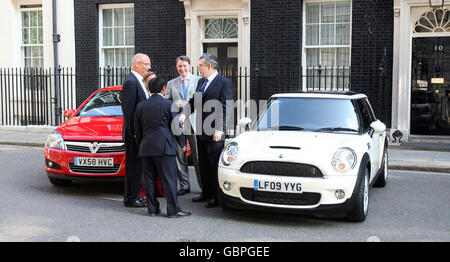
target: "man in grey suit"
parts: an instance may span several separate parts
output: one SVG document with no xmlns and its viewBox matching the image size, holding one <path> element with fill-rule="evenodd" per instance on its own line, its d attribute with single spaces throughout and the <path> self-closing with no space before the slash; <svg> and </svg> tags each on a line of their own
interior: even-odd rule
<svg viewBox="0 0 450 262">
<path fill-rule="evenodd" d="M 179 56 L 176 61 L 176 67 L 179 74 L 179 77 L 170 80 L 167 85 L 167 91 L 165 97 L 172 100 L 178 107 L 181 112 L 183 108 L 193 96 L 195 92 L 200 77 L 190 73 L 191 68 L 189 56 Z M 188 165 L 186 154 L 183 152 L 179 145 L 177 148 L 177 157 L 179 185 L 178 195 L 183 195 L 190 192 L 190 187 Z M 185 129 L 192 129 L 190 130 L 185 130 L 185 134 L 189 141 L 191 152 L 191 156 L 193 160 L 198 184 L 201 186 L 200 174 L 198 160 L 196 137 L 193 130 L 189 125 L 185 125 Z M 195 121 L 191 121 L 192 124 Z"/>
</svg>

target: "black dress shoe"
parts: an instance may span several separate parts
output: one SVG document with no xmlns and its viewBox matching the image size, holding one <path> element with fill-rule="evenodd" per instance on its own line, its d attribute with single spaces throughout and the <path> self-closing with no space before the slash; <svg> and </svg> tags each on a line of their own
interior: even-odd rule
<svg viewBox="0 0 450 262">
<path fill-rule="evenodd" d="M 174 215 L 168 215 L 168 218 L 177 218 L 189 216 L 191 215 L 191 212 L 183 211 L 181 211 L 179 212 Z"/>
<path fill-rule="evenodd" d="M 180 189 L 177 193 L 178 196 L 184 195 L 188 193 L 190 193 L 190 189 Z"/>
<path fill-rule="evenodd" d="M 201 195 L 192 199 L 192 202 L 205 202 L 209 199 L 207 197 L 201 194 Z"/>
<path fill-rule="evenodd" d="M 131 203 L 124 203 L 125 207 L 130 207 L 135 208 L 146 207 L 146 201 L 142 199 L 138 199 L 133 202 Z"/>
<path fill-rule="evenodd" d="M 149 212 L 149 215 L 152 216 L 156 216 L 160 214 L 161 213 L 161 209 L 159 208 L 155 211 L 157 212 L 152 213 L 154 212 Z"/>
<path fill-rule="evenodd" d="M 207 208 L 211 208 L 219 206 L 219 203 L 217 199 L 216 198 L 212 198 L 207 202 L 206 207 Z"/>
</svg>

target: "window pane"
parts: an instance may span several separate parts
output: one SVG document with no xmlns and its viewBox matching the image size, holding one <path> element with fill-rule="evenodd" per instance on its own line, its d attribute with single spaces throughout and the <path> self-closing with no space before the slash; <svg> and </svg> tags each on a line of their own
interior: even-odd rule
<svg viewBox="0 0 450 262">
<path fill-rule="evenodd" d="M 321 4 L 322 8 L 321 22 L 324 23 L 333 23 L 334 21 L 335 12 L 334 8 L 335 4 L 334 2 L 326 2 L 328 3 L 323 3 Z"/>
<path fill-rule="evenodd" d="M 132 8 L 126 8 L 125 11 L 125 26 L 134 26 L 134 9 Z"/>
<path fill-rule="evenodd" d="M 37 26 L 38 23 L 37 18 L 37 12 L 35 11 L 31 11 L 30 14 L 30 26 Z"/>
<path fill-rule="evenodd" d="M 310 48 L 306 49 L 306 65 L 307 67 L 318 66 L 319 64 L 319 49 L 313 48 Z"/>
<path fill-rule="evenodd" d="M 123 46 L 124 44 L 124 28 L 115 28 L 114 31 L 114 46 Z"/>
<path fill-rule="evenodd" d="M 128 48 L 127 50 L 126 48 L 127 58 L 125 66 L 127 67 L 130 67 L 131 66 L 131 62 L 134 55 L 134 48 Z"/>
<path fill-rule="evenodd" d="M 126 57 L 125 50 L 123 49 L 115 49 L 115 67 L 119 67 L 127 65 L 126 64 Z"/>
<path fill-rule="evenodd" d="M 22 43 L 25 44 L 29 44 L 29 29 L 22 29 Z"/>
<path fill-rule="evenodd" d="M 24 57 L 27 57 L 25 58 L 30 57 L 31 57 L 31 47 L 25 47 L 24 50 Z"/>
<path fill-rule="evenodd" d="M 103 45 L 106 46 L 112 46 L 112 29 L 108 28 L 109 29 L 103 29 Z"/>
<path fill-rule="evenodd" d="M 40 67 L 40 59 L 38 58 L 33 58 L 32 61 L 32 67 Z"/>
<path fill-rule="evenodd" d="M 114 50 L 112 49 L 105 49 L 104 54 L 104 66 L 114 66 Z"/>
<path fill-rule="evenodd" d="M 44 54 L 44 50 L 43 52 L 44 49 L 43 46 L 40 46 L 39 49 L 40 56 L 43 61 Z"/>
<path fill-rule="evenodd" d="M 334 24 L 322 24 L 321 27 L 321 45 L 334 45 Z"/>
<path fill-rule="evenodd" d="M 31 67 L 32 65 L 32 63 L 31 58 L 26 58 L 25 61 L 25 67 Z"/>
<path fill-rule="evenodd" d="M 38 26 L 41 27 L 43 26 L 43 23 L 42 18 L 43 20 L 42 15 L 42 11 L 38 11 Z"/>
<path fill-rule="evenodd" d="M 22 14 L 22 26 L 25 27 L 29 27 L 29 12 L 27 11 L 23 11 Z"/>
<path fill-rule="evenodd" d="M 31 44 L 36 44 L 38 43 L 37 34 L 37 29 L 35 28 L 30 29 L 31 31 Z"/>
<path fill-rule="evenodd" d="M 231 18 L 227 19 L 205 19 L 205 38 L 210 39 L 223 39 L 238 38 L 238 20 L 235 18 Z"/>
<path fill-rule="evenodd" d="M 34 46 L 32 47 L 32 51 L 31 53 L 33 58 L 35 58 L 39 57 L 39 48 L 38 46 Z"/>
<path fill-rule="evenodd" d="M 319 25 L 307 25 L 306 28 L 306 45 L 318 45 L 319 43 Z"/>
<path fill-rule="evenodd" d="M 118 9 L 114 9 L 114 26 L 123 26 L 124 24 L 124 12 L 122 8 L 116 8 Z"/>
<path fill-rule="evenodd" d="M 322 48 L 321 51 L 321 65 L 324 66 L 334 66 L 335 64 L 335 48 Z"/>
<path fill-rule="evenodd" d="M 339 22 L 350 22 L 350 3 L 348 2 L 336 2 L 336 21 Z"/>
<path fill-rule="evenodd" d="M 112 27 L 112 9 L 104 9 L 103 12 L 103 27 Z"/>
<path fill-rule="evenodd" d="M 349 66 L 350 64 L 349 48 L 337 48 L 337 60 L 336 65 L 339 66 Z"/>
<path fill-rule="evenodd" d="M 38 30 L 38 44 L 43 44 L 43 30 L 44 29 L 40 28 Z"/>
<path fill-rule="evenodd" d="M 134 45 L 134 27 L 128 27 L 126 28 L 125 29 L 125 45 L 129 46 L 130 45 Z"/>
<path fill-rule="evenodd" d="M 350 44 L 350 24 L 337 24 L 336 27 L 336 45 L 341 45 Z"/>
<path fill-rule="evenodd" d="M 307 4 L 306 7 L 306 23 L 319 23 L 319 4 Z"/>
</svg>

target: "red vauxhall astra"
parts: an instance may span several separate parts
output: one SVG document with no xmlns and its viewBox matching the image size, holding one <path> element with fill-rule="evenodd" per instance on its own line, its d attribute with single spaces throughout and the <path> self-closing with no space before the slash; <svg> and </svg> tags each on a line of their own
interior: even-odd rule
<svg viewBox="0 0 450 262">
<path fill-rule="evenodd" d="M 85 101 L 76 111 L 72 109 L 64 111 L 64 115 L 69 118 L 55 129 L 48 137 L 45 146 L 45 169 L 51 183 L 55 185 L 62 185 L 69 184 L 74 180 L 123 180 L 125 173 L 125 145 L 122 139 L 122 135 L 123 115 L 120 103 L 120 95 L 122 87 L 110 87 L 104 88 L 95 92 L 89 97 Z"/>
</svg>

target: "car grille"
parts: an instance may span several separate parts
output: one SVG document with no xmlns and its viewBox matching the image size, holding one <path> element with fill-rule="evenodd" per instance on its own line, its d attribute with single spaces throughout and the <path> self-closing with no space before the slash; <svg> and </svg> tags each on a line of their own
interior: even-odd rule
<svg viewBox="0 0 450 262">
<path fill-rule="evenodd" d="M 240 191 L 243 198 L 250 201 L 263 203 L 285 205 L 305 205 L 303 206 L 311 205 L 315 205 L 319 203 L 321 197 L 321 193 L 311 193 L 307 192 L 303 193 L 288 193 L 272 192 L 256 191 L 250 188 L 240 188 Z"/>
<path fill-rule="evenodd" d="M 301 177 L 323 177 L 323 175 L 319 169 L 314 166 L 305 164 L 294 163 L 286 162 L 264 161 L 251 161 L 246 163 L 241 167 L 240 172 L 244 173 L 248 173 L 266 175 L 282 176 Z"/>
<path fill-rule="evenodd" d="M 125 152 L 125 144 L 122 142 L 99 142 L 98 145 L 98 149 L 96 153 L 96 154 L 107 153 L 120 153 Z M 90 149 L 91 145 L 92 147 L 93 142 L 83 142 L 69 141 L 65 141 L 65 146 L 68 151 L 86 153 L 92 153 Z"/>
<path fill-rule="evenodd" d="M 72 163 L 69 163 L 70 170 L 73 172 L 78 173 L 100 174 L 113 174 L 117 173 L 120 167 L 120 164 L 114 164 L 114 166 L 110 167 L 96 167 L 80 166 L 76 166 Z"/>
</svg>

